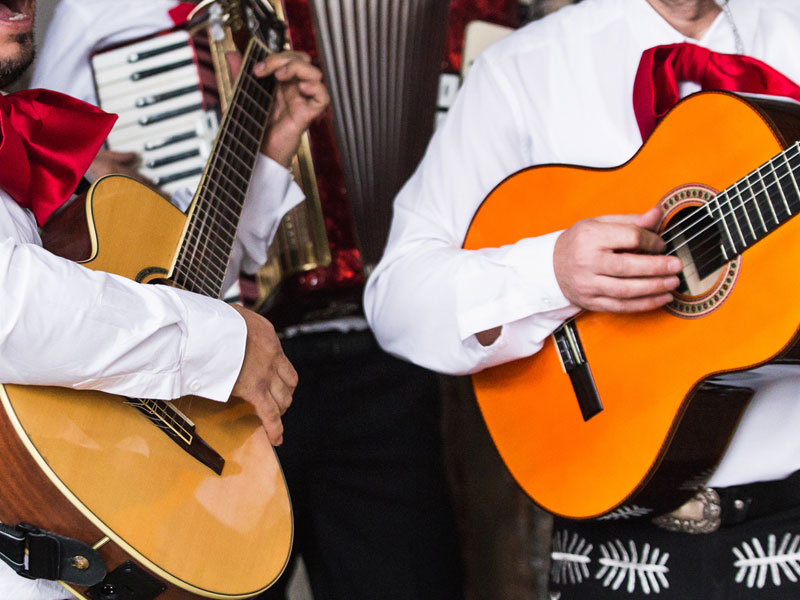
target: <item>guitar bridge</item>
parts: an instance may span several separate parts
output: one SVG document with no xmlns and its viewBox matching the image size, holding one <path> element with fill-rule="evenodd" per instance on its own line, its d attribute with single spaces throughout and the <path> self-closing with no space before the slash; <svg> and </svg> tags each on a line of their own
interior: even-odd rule
<svg viewBox="0 0 800 600">
<path fill-rule="evenodd" d="M 126 403 L 136 408 L 158 427 L 185 451 L 217 474 L 221 475 L 225 462 L 224 458 L 220 455 L 199 436 L 195 433 L 195 425 L 188 417 L 169 402 L 143 399 L 127 398 Z"/>
<path fill-rule="evenodd" d="M 552 334 L 560 361 L 565 372 L 570 378 L 583 419 L 587 421 L 602 411 L 603 406 L 588 363 L 585 358 L 584 352 L 574 320 L 568 320 Z"/>
</svg>

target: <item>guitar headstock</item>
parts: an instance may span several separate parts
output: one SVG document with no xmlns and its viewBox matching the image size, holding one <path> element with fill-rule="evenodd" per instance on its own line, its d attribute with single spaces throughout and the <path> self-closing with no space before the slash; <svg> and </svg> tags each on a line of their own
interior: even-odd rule
<svg viewBox="0 0 800 600">
<path fill-rule="evenodd" d="M 221 39 L 224 35 L 225 30 L 230 30 L 241 51 L 249 38 L 254 37 L 260 41 L 272 52 L 279 52 L 286 47 L 286 25 L 281 21 L 269 0 L 202 0 L 191 13 L 190 19 L 207 16 L 208 20 L 207 24 L 214 39 Z"/>
<path fill-rule="evenodd" d="M 272 52 L 280 52 L 286 48 L 287 40 L 285 23 L 281 21 L 275 9 L 269 0 L 240 0 L 244 3 L 243 12 L 247 20 L 248 30 L 263 43 Z"/>
</svg>

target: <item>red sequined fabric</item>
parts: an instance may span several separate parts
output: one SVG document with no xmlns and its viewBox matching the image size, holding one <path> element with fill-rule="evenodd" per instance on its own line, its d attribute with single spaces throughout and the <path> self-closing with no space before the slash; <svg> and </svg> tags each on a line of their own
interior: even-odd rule
<svg viewBox="0 0 800 600">
<path fill-rule="evenodd" d="M 311 150 L 332 258 L 332 265 L 301 274 L 287 284 L 302 292 L 311 292 L 322 289 L 338 289 L 362 285 L 364 281 L 361 261 L 357 247 L 352 218 L 347 200 L 347 194 L 340 160 L 334 137 L 332 122 L 332 112 L 329 107 L 322 119 L 313 124 L 309 130 Z M 316 66 L 320 67 L 313 21 L 307 0 L 284 0 L 284 7 L 292 48 L 308 53 Z"/>
<path fill-rule="evenodd" d="M 468 23 L 475 20 L 480 20 L 515 28 L 519 26 L 519 5 L 518 0 L 451 0 L 449 21 L 445 56 L 442 72 L 460 73 L 464 43 L 464 32 Z"/>
</svg>

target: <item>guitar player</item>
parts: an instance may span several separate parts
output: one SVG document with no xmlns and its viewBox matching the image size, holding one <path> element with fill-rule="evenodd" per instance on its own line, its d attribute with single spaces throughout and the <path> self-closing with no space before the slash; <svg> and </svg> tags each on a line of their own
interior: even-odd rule
<svg viewBox="0 0 800 600">
<path fill-rule="evenodd" d="M 792 81 L 800 81 L 800 6 L 793 0 L 585 0 L 525 27 L 485 51 L 475 63 L 452 109 L 435 135 L 421 164 L 396 198 L 392 230 L 384 256 L 368 281 L 365 298 L 369 321 L 385 350 L 437 371 L 454 374 L 472 373 L 537 353 L 554 330 L 581 310 L 620 312 L 650 311 L 666 304 L 679 283 L 680 260 L 662 254 L 665 242 L 654 233 L 659 211 L 584 219 L 563 230 L 497 248 L 461 249 L 472 218 L 484 198 L 506 177 L 531 165 L 559 163 L 613 168 L 631 159 L 650 132 L 638 124 L 656 120 L 663 105 L 660 86 L 682 96 L 701 89 L 715 88 L 799 98 Z M 695 516 L 659 519 L 620 514 L 601 520 L 577 521 L 555 518 L 549 595 L 553 600 L 655 597 L 706 600 L 794 598 L 800 593 L 800 445 L 798 441 L 800 369 L 770 365 L 751 374 L 754 395 L 719 466 L 694 500 Z M 642 77 L 657 84 L 655 104 L 633 97 L 635 77 L 645 67 Z M 562 200 L 538 189 L 519 202 L 536 202 L 543 212 Z M 665 64 L 639 60 L 649 48 L 673 44 Z M 757 59 L 759 72 L 742 67 L 743 58 Z M 776 88 L 764 84 L 774 80 L 790 81 Z"/>
<path fill-rule="evenodd" d="M 37 228 L 69 196 L 102 143 L 113 120 L 89 106 L 57 94 L 34 91 L 0 98 L 3 143 L 0 147 L 0 285 L 0 382 L 51 385 L 167 400 L 191 393 L 224 403 L 232 395 L 253 404 L 273 445 L 282 443 L 281 416 L 291 403 L 297 377 L 270 323 L 255 313 L 210 298 L 162 286 L 144 286 L 114 275 L 92 271 L 48 253 L 42 248 Z M 262 153 L 245 206 L 255 218 L 245 221 L 239 237 L 240 259 L 228 268 L 236 276 L 241 258 L 261 260 L 282 213 L 303 198 L 280 163 L 292 156 L 306 127 L 327 106 L 328 96 L 319 72 L 300 54 L 272 55 L 256 67 L 256 76 L 274 74 L 279 83 L 278 105 L 262 143 Z M 0 86 L 8 86 L 26 70 L 33 58 L 33 26 L 36 0 L 5 0 L 0 3 Z M 25 580 L 0 561 L 0 597 L 21 600 L 62 599 L 68 594 L 54 582 Z"/>
<path fill-rule="evenodd" d="M 263 599 L 286 599 L 295 556 L 302 557 L 315 598 L 406 600 L 456 600 L 462 596 L 458 543 L 441 458 L 438 413 L 439 382 L 434 374 L 381 352 L 361 315 L 345 319 L 325 319 L 283 341 L 284 350 L 299 373 L 301 383 L 295 392 L 293 410 L 284 420 L 287 441 L 277 451 L 290 493 L 295 517 L 293 558 L 280 580 L 262 595 Z M 88 59 L 92 50 L 167 28 L 186 6 L 173 0 L 60 0 L 37 60 L 33 84 L 58 90 L 90 102 L 97 102 Z M 118 170 L 120 155 L 105 155 L 104 160 L 113 159 Z"/>
</svg>

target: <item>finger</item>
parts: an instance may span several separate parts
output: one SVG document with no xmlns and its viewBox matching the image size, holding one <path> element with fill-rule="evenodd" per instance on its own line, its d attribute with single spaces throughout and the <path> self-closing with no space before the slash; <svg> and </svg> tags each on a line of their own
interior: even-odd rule
<svg viewBox="0 0 800 600">
<path fill-rule="evenodd" d="M 660 207 L 656 206 L 645 213 L 639 216 L 639 217 L 635 222 L 636 225 L 652 231 L 655 231 L 662 218 L 662 211 Z"/>
<path fill-rule="evenodd" d="M 601 312 L 626 313 L 641 312 L 658 309 L 672 301 L 673 297 L 672 294 L 663 294 L 659 295 L 639 298 L 625 299 L 602 297 L 598 297 L 593 301 L 591 306 L 586 306 L 591 310 Z"/>
<path fill-rule="evenodd" d="M 274 73 L 281 68 L 292 62 L 311 64 L 311 59 L 309 55 L 303 52 L 291 51 L 287 51 L 277 54 L 272 54 L 253 66 L 253 73 L 258 77 L 263 77 Z"/>
<path fill-rule="evenodd" d="M 682 271 L 682 262 L 678 257 L 655 254 L 642 254 L 605 252 L 599 257 L 598 274 L 614 277 L 647 277 L 674 275 Z"/>
<path fill-rule="evenodd" d="M 606 223 L 636 225 L 645 215 L 649 213 L 649 210 L 648 213 L 639 214 L 640 213 L 603 215 L 596 217 L 595 220 L 604 223 Z"/>
<path fill-rule="evenodd" d="M 602 247 L 611 250 L 625 250 L 656 254 L 662 253 L 665 249 L 666 245 L 662 238 L 652 231 L 636 226 L 624 224 L 616 224 L 606 223 L 597 230 L 598 240 Z"/>
<path fill-rule="evenodd" d="M 328 105 L 330 99 L 325 85 L 320 81 L 303 81 L 298 83 L 298 88 L 306 100 L 312 104 L 316 108 L 320 110 Z"/>
<path fill-rule="evenodd" d="M 276 371 L 282 382 L 293 391 L 297 387 L 299 379 L 298 375 L 296 371 L 289 360 L 284 355 L 283 360 L 277 361 L 276 366 Z"/>
<path fill-rule="evenodd" d="M 279 411 L 279 415 L 283 415 L 290 406 L 292 402 L 292 395 L 293 389 L 288 386 L 279 378 L 274 378 L 270 383 L 269 391 Z"/>
<path fill-rule="evenodd" d="M 631 299 L 658 296 L 672 292 L 679 284 L 679 280 L 676 276 L 658 277 L 626 278 L 624 279 L 600 276 L 594 279 L 591 292 L 596 297 L 602 297 L 620 299 Z"/>
<path fill-rule="evenodd" d="M 283 434 L 283 425 L 281 419 L 281 414 L 278 405 L 268 394 L 267 397 L 260 400 L 255 404 L 257 414 L 260 419 L 270 441 L 274 446 L 281 445 Z"/>
<path fill-rule="evenodd" d="M 303 81 L 322 81 L 322 72 L 312 65 L 298 61 L 292 61 L 277 69 L 274 73 L 275 78 L 280 82 L 285 82 L 294 80 Z"/>
</svg>

